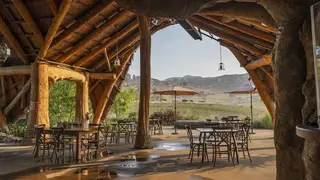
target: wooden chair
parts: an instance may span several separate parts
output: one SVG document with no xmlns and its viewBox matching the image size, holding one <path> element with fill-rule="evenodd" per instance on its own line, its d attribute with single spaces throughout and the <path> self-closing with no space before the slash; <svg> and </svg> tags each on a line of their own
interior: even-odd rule
<svg viewBox="0 0 320 180">
<path fill-rule="evenodd" d="M 101 131 L 100 141 L 100 145 L 99 143 L 100 149 L 100 151 L 105 150 L 107 154 L 108 155 L 109 155 L 109 151 L 108 146 L 109 145 L 108 140 L 111 136 L 110 130 L 111 132 L 111 127 L 109 126 L 101 126 L 100 133 Z"/>
<path fill-rule="evenodd" d="M 185 128 L 187 132 L 187 134 L 189 141 L 190 145 L 189 158 L 191 158 L 191 164 L 193 160 L 193 154 L 195 150 L 196 148 L 197 150 L 198 157 L 201 151 L 203 147 L 204 149 L 205 147 L 205 152 L 204 150 L 207 160 L 210 158 L 208 158 L 207 147 L 205 143 L 204 146 L 200 139 L 200 136 L 198 141 L 195 141 L 193 136 L 192 129 L 190 126 L 186 125 L 185 124 Z"/>
<path fill-rule="evenodd" d="M 61 155 L 64 163 L 65 148 L 64 135 L 64 128 L 62 127 L 51 127 L 52 131 L 53 143 L 52 142 L 53 147 L 53 151 L 51 156 L 51 160 L 53 160 L 53 156 L 55 155 L 55 160 L 57 161 Z"/>
</svg>

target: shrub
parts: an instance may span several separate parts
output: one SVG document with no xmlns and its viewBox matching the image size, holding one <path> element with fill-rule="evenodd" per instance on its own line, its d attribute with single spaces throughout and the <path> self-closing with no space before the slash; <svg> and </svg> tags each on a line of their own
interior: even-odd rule
<svg viewBox="0 0 320 180">
<path fill-rule="evenodd" d="M 199 118 L 199 116 L 193 115 L 186 115 L 186 117 L 185 115 L 183 119 L 186 120 L 198 120 Z"/>
<path fill-rule="evenodd" d="M 138 113 L 136 112 L 131 112 L 129 113 L 128 114 L 128 119 L 137 121 L 138 117 Z"/>
<path fill-rule="evenodd" d="M 9 134 L 17 137 L 25 137 L 26 135 L 27 127 L 26 120 L 22 120 L 18 121 L 14 123 L 8 124 Z"/>
<path fill-rule="evenodd" d="M 175 111 L 171 109 L 167 109 L 163 111 L 157 111 L 150 115 L 150 119 L 162 119 L 164 123 L 164 124 L 168 125 L 172 125 L 174 120 L 175 120 Z M 176 119 L 183 119 L 183 118 L 177 110 L 176 115 Z"/>
<path fill-rule="evenodd" d="M 270 115 L 266 113 L 262 119 L 263 120 L 258 121 L 254 121 L 253 123 L 253 127 L 255 128 L 262 129 L 272 129 L 273 127 L 272 121 Z"/>
</svg>

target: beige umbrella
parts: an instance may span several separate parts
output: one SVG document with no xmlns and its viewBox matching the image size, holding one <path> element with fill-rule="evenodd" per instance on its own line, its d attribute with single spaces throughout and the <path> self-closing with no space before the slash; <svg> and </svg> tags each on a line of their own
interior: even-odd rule
<svg viewBox="0 0 320 180">
<path fill-rule="evenodd" d="M 175 110 L 174 118 L 176 121 L 176 96 L 193 95 L 198 94 L 198 92 L 193 90 L 181 87 L 177 87 L 173 86 L 174 87 L 164 90 L 158 91 L 154 91 L 153 94 L 166 95 L 174 95 L 174 112 Z M 176 127 L 175 125 L 175 133 L 173 134 L 177 134 Z"/>
</svg>

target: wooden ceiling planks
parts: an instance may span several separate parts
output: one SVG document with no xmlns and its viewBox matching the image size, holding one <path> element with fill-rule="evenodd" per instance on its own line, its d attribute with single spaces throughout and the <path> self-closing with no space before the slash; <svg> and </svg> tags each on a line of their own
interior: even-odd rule
<svg viewBox="0 0 320 180">
<path fill-rule="evenodd" d="M 111 67 L 117 55 L 121 58 L 134 51 L 139 45 L 139 35 L 137 27 L 135 15 L 121 8 L 114 2 L 110 0 L 96 0 L 66 1 L 54 0 L 36 1 L 16 0 L 12 3 L 9 1 L 0 0 L 0 17 L 7 26 L 7 30 L 11 31 L 11 39 L 7 34 L 6 37 L 10 45 L 18 55 L 21 60 L 28 64 L 36 59 L 34 55 L 39 53 L 40 58 L 63 62 L 75 66 L 80 66 L 89 68 L 96 72 L 110 72 L 110 66 L 107 70 L 106 57 L 103 55 L 106 49 Z M 276 29 L 267 26 L 257 21 L 234 17 L 226 19 L 213 12 L 214 16 L 207 13 L 190 17 L 192 23 L 198 27 L 221 38 L 219 43 L 233 48 L 240 52 L 246 60 L 245 64 L 252 63 L 264 55 L 269 54 L 272 49 L 275 38 Z M 90 97 L 94 98 L 99 98 L 103 90 L 98 91 L 99 87 L 105 88 L 105 84 L 98 80 L 91 83 L 92 93 L 99 95 Z M 259 73 L 264 73 L 270 81 L 272 78 L 272 67 L 268 66 L 258 66 Z M 153 33 L 168 26 L 174 23 L 168 20 L 160 23 L 161 24 L 152 28 Z M 62 7 L 67 3 L 69 3 L 69 9 L 65 8 L 64 16 L 59 16 Z M 16 39 L 17 44 L 21 48 L 12 47 L 13 37 Z M 38 9 L 46 9 L 51 10 L 44 12 L 38 11 Z M 56 26 L 50 28 L 51 22 L 55 22 Z M 45 42 L 42 42 L 40 35 L 46 38 Z M 97 106 L 99 102 L 95 99 L 93 103 Z M 122 80 L 121 78 L 116 82 L 121 84 Z M 5 28 L 0 27 L 2 34 Z"/>
</svg>

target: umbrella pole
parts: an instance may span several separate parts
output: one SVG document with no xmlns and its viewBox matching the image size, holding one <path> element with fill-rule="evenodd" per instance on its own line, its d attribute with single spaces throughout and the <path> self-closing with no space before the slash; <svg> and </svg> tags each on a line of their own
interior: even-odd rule
<svg viewBox="0 0 320 180">
<path fill-rule="evenodd" d="M 250 91 L 250 105 L 251 119 L 251 134 L 255 134 L 253 130 L 253 108 L 252 95 L 252 91 Z"/>
<path fill-rule="evenodd" d="M 174 123 L 175 132 L 171 134 L 178 134 L 176 124 L 176 119 L 177 121 L 176 116 L 176 92 L 174 92 L 174 102 L 175 100 L 174 105 L 174 112 L 175 110 L 174 115 L 175 125 Z"/>
</svg>

